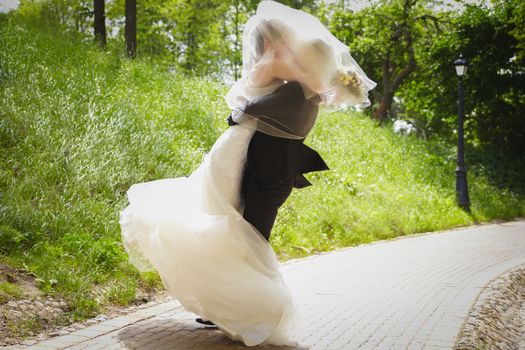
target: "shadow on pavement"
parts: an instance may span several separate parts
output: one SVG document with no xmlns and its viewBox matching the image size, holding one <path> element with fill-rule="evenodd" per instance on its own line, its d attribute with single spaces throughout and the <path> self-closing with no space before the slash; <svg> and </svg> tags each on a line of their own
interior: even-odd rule
<svg viewBox="0 0 525 350">
<path fill-rule="evenodd" d="M 119 331 L 118 336 L 119 340 L 124 347 L 128 349 L 155 350 L 207 350 L 255 349 L 276 350 L 307 350 L 309 349 L 301 345 L 296 347 L 264 345 L 248 347 L 239 342 L 232 341 L 216 328 L 206 327 L 192 324 L 186 320 L 180 320 L 167 318 L 165 319 L 154 318 L 133 324 Z"/>
</svg>

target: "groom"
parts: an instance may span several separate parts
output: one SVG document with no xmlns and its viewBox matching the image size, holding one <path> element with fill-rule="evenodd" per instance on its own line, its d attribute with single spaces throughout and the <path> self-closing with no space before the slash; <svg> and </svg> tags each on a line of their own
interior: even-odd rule
<svg viewBox="0 0 525 350">
<path fill-rule="evenodd" d="M 243 121 L 255 119 L 256 129 L 248 146 L 246 163 L 241 184 L 241 199 L 243 203 L 243 217 L 268 241 L 280 206 L 285 202 L 294 188 L 302 188 L 312 185 L 303 174 L 315 171 L 329 170 L 328 166 L 317 152 L 304 144 L 304 139 L 315 123 L 318 114 L 321 97 L 297 81 L 290 81 L 280 86 L 273 92 L 250 101 L 230 114 L 227 120 L 230 126 L 241 124 L 237 127 L 242 127 Z M 263 36 L 259 35 L 256 30 L 255 37 L 257 56 L 260 60 L 267 46 Z M 198 318 L 196 322 L 209 326 L 215 326 L 211 321 Z M 273 26 L 268 22 L 264 22 L 271 28 Z M 253 123 L 249 122 L 247 127 L 252 127 Z"/>
<path fill-rule="evenodd" d="M 305 134 L 312 128 L 318 113 L 320 97 L 316 95 L 307 99 L 304 94 L 302 86 L 296 80 L 284 84 L 277 88 L 274 92 L 251 101 L 241 108 L 241 113 L 257 119 L 260 129 L 255 131 L 248 146 L 246 166 L 244 172 L 241 187 L 241 197 L 244 203 L 243 217 L 268 241 L 280 206 L 284 203 L 291 193 L 293 188 L 302 188 L 312 185 L 302 174 L 314 171 L 330 170 L 318 152 L 303 144 L 305 138 L 295 139 L 273 136 L 260 130 L 264 130 L 271 133 L 272 127 L 276 134 L 290 134 L 291 129 L 300 130 Z M 215 326 L 213 322 L 197 317 L 196 322 L 209 326 Z M 233 111 L 227 119 L 228 124 L 232 126 L 240 124 L 234 120 Z"/>
<path fill-rule="evenodd" d="M 304 144 L 304 139 L 295 139 L 273 136 L 258 130 L 256 130 L 250 142 L 247 154 L 247 160 L 241 187 L 241 197 L 244 202 L 244 208 L 243 217 L 257 229 L 268 242 L 274 224 L 279 207 L 284 203 L 291 193 L 293 188 L 303 188 L 312 184 L 302 174 L 314 171 L 329 170 L 328 166 L 317 152 Z M 285 124 L 291 120 L 300 120 L 308 123 L 307 128 L 313 127 L 319 108 L 319 95 L 306 99 L 304 95 L 302 85 L 295 81 L 284 84 L 268 95 L 263 96 L 247 104 L 242 108 L 242 112 L 254 117 L 263 116 L 265 120 L 270 120 L 275 128 Z M 227 119 L 230 126 L 238 124 L 230 115 Z"/>
</svg>

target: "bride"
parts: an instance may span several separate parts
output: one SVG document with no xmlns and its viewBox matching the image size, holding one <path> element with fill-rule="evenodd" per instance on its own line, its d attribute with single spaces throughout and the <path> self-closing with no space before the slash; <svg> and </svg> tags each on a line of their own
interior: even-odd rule
<svg viewBox="0 0 525 350">
<path fill-rule="evenodd" d="M 280 274 L 277 259 L 270 245 L 258 228 L 243 217 L 246 204 L 241 189 L 250 142 L 256 133 L 292 140 L 304 140 L 316 121 L 318 103 L 339 109 L 349 105 L 364 107 L 369 106 L 368 91 L 375 86 L 348 53 L 348 48 L 329 33 L 315 17 L 272 1 L 264 1 L 259 4 L 256 14 L 247 22 L 243 35 L 243 74 L 226 95 L 226 99 L 232 113 L 229 119 L 232 126 L 220 136 L 197 169 L 189 177 L 171 178 L 135 184 L 127 192 L 129 204 L 120 214 L 122 241 L 131 261 L 140 271 L 157 270 L 169 294 L 178 300 L 188 310 L 212 322 L 231 339 L 238 340 L 249 346 L 260 344 L 287 345 L 294 344 L 288 337 L 297 311 L 291 292 Z M 310 109 L 316 113 L 305 113 L 302 106 L 313 101 L 315 106 Z"/>
</svg>

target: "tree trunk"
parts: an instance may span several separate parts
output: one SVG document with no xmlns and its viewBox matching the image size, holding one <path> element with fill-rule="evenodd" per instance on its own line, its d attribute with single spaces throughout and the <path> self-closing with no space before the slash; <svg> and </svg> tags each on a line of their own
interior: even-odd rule
<svg viewBox="0 0 525 350">
<path fill-rule="evenodd" d="M 136 0 L 126 0 L 126 12 L 125 31 L 125 35 L 127 51 L 128 57 L 134 58 L 136 54 Z"/>
<path fill-rule="evenodd" d="M 105 15 L 105 5 L 104 0 L 93 0 L 94 8 L 94 31 L 95 39 L 101 47 L 106 47 L 106 38 Z"/>
<path fill-rule="evenodd" d="M 404 80 L 415 70 L 417 66 L 413 46 L 412 29 L 409 24 L 409 11 L 416 4 L 416 0 L 404 0 L 403 20 L 400 26 L 395 27 L 392 35 L 392 39 L 394 43 L 401 39 L 405 42 L 407 48 L 408 62 L 404 68 L 396 73 L 396 65 L 391 56 L 391 47 L 387 52 L 382 64 L 382 73 L 383 93 L 379 107 L 373 113 L 373 118 L 380 124 L 386 120 L 390 111 L 394 95 L 396 91 Z"/>
<path fill-rule="evenodd" d="M 380 124 L 384 122 L 387 118 L 392 104 L 394 94 L 391 91 L 384 93 L 381 99 L 379 106 L 374 112 L 373 116 L 376 121 Z"/>
<path fill-rule="evenodd" d="M 383 72 L 383 95 L 381 99 L 379 107 L 374 111 L 373 115 L 374 119 L 380 123 L 380 124 L 384 122 L 388 116 L 392 103 L 395 92 L 404 80 L 415 70 L 417 65 L 412 44 L 412 40 L 411 35 L 407 35 L 407 39 L 409 60 L 407 65 L 394 77 L 391 76 L 394 69 L 393 65 L 390 59 L 390 52 L 388 52 L 383 62 L 382 68 Z"/>
<path fill-rule="evenodd" d="M 234 60 L 233 64 L 234 72 L 234 79 L 235 81 L 239 79 L 239 65 L 237 60 L 236 60 L 238 52 L 239 52 L 241 38 L 239 34 L 239 11 L 240 1 L 238 0 L 236 1 L 235 22 L 235 39 Z"/>
<path fill-rule="evenodd" d="M 394 91 L 391 87 L 391 76 L 392 68 L 390 58 L 391 53 L 388 49 L 386 56 L 383 60 L 382 65 L 382 77 L 383 93 L 380 98 L 380 102 L 379 106 L 373 113 L 373 117 L 380 125 L 388 116 L 388 112 L 389 112 L 394 94 Z"/>
</svg>

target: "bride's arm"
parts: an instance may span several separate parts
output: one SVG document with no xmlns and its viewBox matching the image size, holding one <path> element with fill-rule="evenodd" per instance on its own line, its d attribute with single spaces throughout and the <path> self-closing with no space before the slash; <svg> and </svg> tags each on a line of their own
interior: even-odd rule
<svg viewBox="0 0 525 350">
<path fill-rule="evenodd" d="M 280 79 L 291 81 L 297 81 L 304 84 L 313 91 L 317 93 L 322 93 L 323 86 L 319 80 L 312 74 L 303 69 L 301 65 L 294 60 L 285 60 L 281 58 L 277 58 L 273 61 L 272 68 L 272 75 Z"/>
<path fill-rule="evenodd" d="M 248 76 L 248 82 L 251 87 L 262 87 L 270 85 L 277 80 L 296 81 L 304 84 L 313 91 L 317 93 L 321 93 L 324 85 L 317 79 L 315 75 L 305 69 L 298 61 L 293 59 L 289 53 L 279 52 L 281 51 L 286 51 L 282 49 L 278 51 L 274 49 L 270 49 L 265 54 L 263 58 L 257 63 L 253 67 Z"/>
<path fill-rule="evenodd" d="M 291 63 L 280 58 L 275 58 L 263 62 L 262 60 L 254 66 L 248 77 L 249 84 L 253 87 L 263 87 L 271 84 L 276 80 L 297 81 L 304 84 L 313 91 L 317 93 L 321 93 L 323 87 L 320 81 L 315 79 L 314 75 L 309 73 L 301 68 L 300 65 L 294 62 Z M 293 69 L 290 67 L 293 63 Z"/>
</svg>

